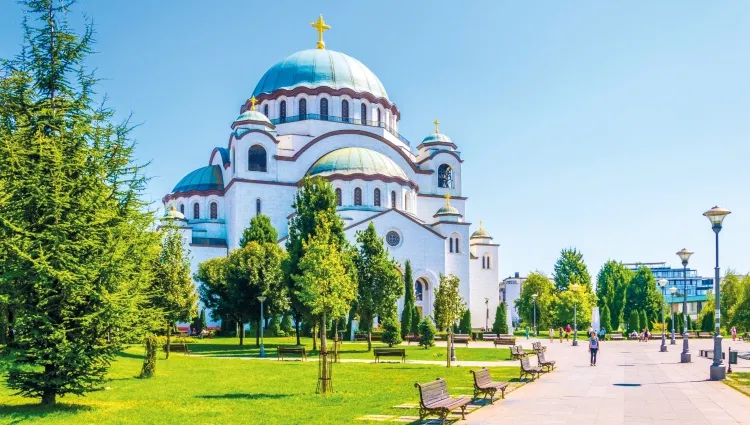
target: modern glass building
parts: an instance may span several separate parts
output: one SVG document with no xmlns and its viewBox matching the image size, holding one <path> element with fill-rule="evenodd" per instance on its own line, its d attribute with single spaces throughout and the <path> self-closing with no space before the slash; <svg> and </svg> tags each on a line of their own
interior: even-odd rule
<svg viewBox="0 0 750 425">
<path fill-rule="evenodd" d="M 706 300 L 706 294 L 713 290 L 714 279 L 711 277 L 703 277 L 699 275 L 697 270 L 688 268 L 687 271 L 687 280 L 683 276 L 683 268 L 679 267 L 675 268 L 668 266 L 666 262 L 648 263 L 624 263 L 625 267 L 634 271 L 643 266 L 650 268 L 657 281 L 661 279 L 666 279 L 670 282 L 666 285 L 666 295 L 665 300 L 675 312 L 682 312 L 683 296 L 686 290 L 688 297 L 687 310 L 692 319 L 696 319 Z M 678 291 L 672 298 L 668 289 L 672 287 L 676 287 Z"/>
</svg>

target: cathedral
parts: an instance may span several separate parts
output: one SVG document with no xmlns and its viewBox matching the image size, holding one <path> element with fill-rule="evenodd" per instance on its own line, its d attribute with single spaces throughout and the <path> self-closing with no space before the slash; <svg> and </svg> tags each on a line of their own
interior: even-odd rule
<svg viewBox="0 0 750 425">
<path fill-rule="evenodd" d="M 344 222 L 346 235 L 354 243 L 356 231 L 365 229 L 371 221 L 394 259 L 402 265 L 409 259 L 413 269 L 416 306 L 423 316 L 432 314 L 435 290 L 441 274 L 460 278 L 460 291 L 471 311 L 473 328 L 492 326 L 499 299 L 498 247 L 480 224 L 472 234 L 465 219 L 467 199 L 462 193 L 462 168 L 464 161 L 455 142 L 440 131 L 437 119 L 431 133 L 415 146 L 399 133 L 400 111 L 377 76 L 361 62 L 343 53 L 326 49 L 322 33 L 329 28 L 321 17 L 311 25 L 318 31 L 317 48 L 294 53 L 275 64 L 262 76 L 231 126 L 228 142 L 212 149 L 207 165 L 188 173 L 163 200 L 168 216 L 182 229 L 194 273 L 202 260 L 221 256 L 238 247 L 241 235 L 253 216 L 261 213 L 269 216 L 280 237 L 279 244 L 284 247 L 298 182 L 305 176 L 320 176 L 330 181 L 335 189 L 339 215 Z"/>
</svg>

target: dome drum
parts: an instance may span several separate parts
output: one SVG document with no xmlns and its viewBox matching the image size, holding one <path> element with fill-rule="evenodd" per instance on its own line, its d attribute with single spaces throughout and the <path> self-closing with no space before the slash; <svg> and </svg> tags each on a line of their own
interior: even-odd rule
<svg viewBox="0 0 750 425">
<path fill-rule="evenodd" d="M 394 182 L 412 187 L 414 189 L 418 189 L 415 183 L 410 180 L 406 174 L 392 159 L 381 153 L 365 148 L 352 147 L 337 149 L 325 154 L 312 165 L 307 174 L 311 176 L 320 176 L 330 180 L 356 180 Z"/>
</svg>

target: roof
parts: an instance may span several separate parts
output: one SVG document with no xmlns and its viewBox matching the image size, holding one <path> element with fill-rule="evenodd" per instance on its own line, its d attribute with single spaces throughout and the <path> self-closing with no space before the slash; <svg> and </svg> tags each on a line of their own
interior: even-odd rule
<svg viewBox="0 0 750 425">
<path fill-rule="evenodd" d="M 356 92 L 367 92 L 379 98 L 389 99 L 385 89 L 375 74 L 359 61 L 343 53 L 325 49 L 310 49 L 297 52 L 280 61 L 274 65 L 265 73 L 256 86 L 253 92 L 255 97 L 281 89 L 292 89 L 298 87 L 314 88 L 323 86 L 335 89 L 350 89 Z"/>
<path fill-rule="evenodd" d="M 230 162 L 230 153 L 229 149 L 221 147 L 214 148 L 218 151 L 221 156 L 222 162 L 222 164 L 229 164 Z"/>
<path fill-rule="evenodd" d="M 470 237 L 470 239 L 481 238 L 493 239 L 492 238 L 481 226 L 478 230 L 473 233 Z"/>
<path fill-rule="evenodd" d="M 221 169 L 219 165 L 211 165 L 197 169 L 191 172 L 179 181 L 172 191 L 173 193 L 195 191 L 224 190 L 224 184 Z"/>
<path fill-rule="evenodd" d="M 262 113 L 258 111 L 252 110 L 247 110 L 241 114 L 234 122 L 249 121 L 254 121 L 266 123 L 271 126 L 271 121 Z"/>
<path fill-rule="evenodd" d="M 332 151 L 324 155 L 314 163 L 308 172 L 309 176 L 355 175 L 377 175 L 396 179 L 404 181 L 410 181 L 405 172 L 391 159 L 383 154 L 369 149 L 356 147 L 343 148 Z"/>
<path fill-rule="evenodd" d="M 433 133 L 428 136 L 422 140 L 422 144 L 439 143 L 447 143 L 454 144 L 452 140 L 446 135 L 441 133 Z"/>
</svg>

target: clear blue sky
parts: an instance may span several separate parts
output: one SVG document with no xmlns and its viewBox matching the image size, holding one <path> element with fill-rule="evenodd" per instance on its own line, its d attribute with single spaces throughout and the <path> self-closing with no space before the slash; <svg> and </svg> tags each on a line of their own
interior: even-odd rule
<svg viewBox="0 0 750 425">
<path fill-rule="evenodd" d="M 377 74 L 402 112 L 401 130 L 414 144 L 430 133 L 435 117 L 442 122 L 441 129 L 458 144 L 464 159 L 464 194 L 469 197 L 467 220 L 477 223 L 480 218 L 500 246 L 501 276 L 538 269 L 550 273 L 561 248 L 574 246 L 582 250 L 593 276 L 608 258 L 624 261 L 666 261 L 678 267 L 677 250 L 686 247 L 696 252 L 691 263 L 704 275 L 713 276 L 713 234 L 702 212 L 717 203 L 732 210 L 722 233 L 722 264 L 746 273 L 750 268 L 747 239 L 750 234 L 750 116 L 750 3 L 744 1 L 540 2 L 429 2 L 385 1 L 376 2 L 200 1 L 84 1 L 71 14 L 78 23 L 83 12 L 95 19 L 99 53 L 90 60 L 103 80 L 100 90 L 123 117 L 132 111 L 137 122 L 138 157 L 152 162 L 148 197 L 157 202 L 186 173 L 207 163 L 212 147 L 227 144 L 231 123 L 267 67 L 297 50 L 315 47 L 316 35 L 309 25 L 321 12 L 334 29 L 326 33 L 326 45 L 361 60 Z M 19 51 L 21 10 L 14 1 L 0 2 L 0 58 Z"/>
</svg>

